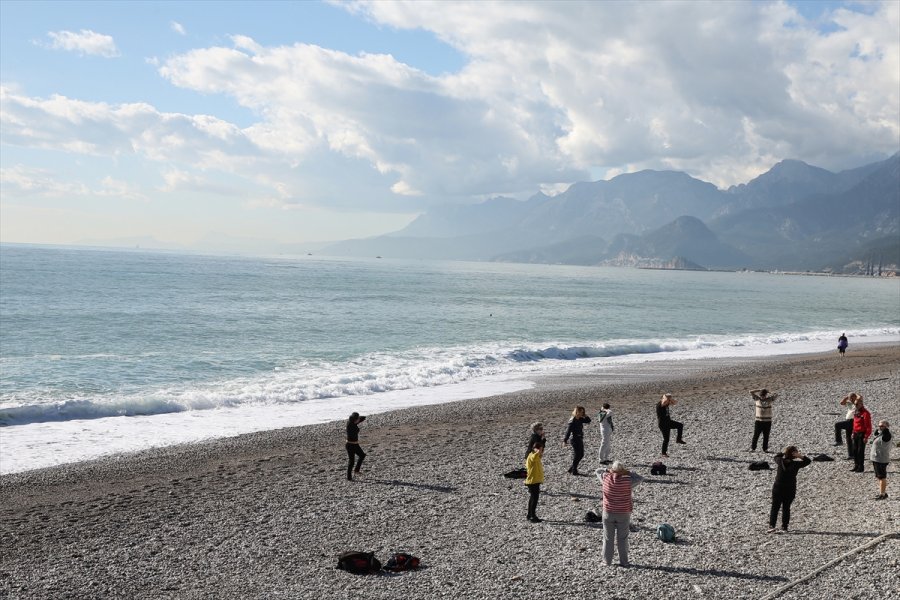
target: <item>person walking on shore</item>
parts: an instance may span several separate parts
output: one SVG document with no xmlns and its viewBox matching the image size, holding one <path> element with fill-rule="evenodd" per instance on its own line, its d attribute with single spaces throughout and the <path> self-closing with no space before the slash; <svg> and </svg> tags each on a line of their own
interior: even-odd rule
<svg viewBox="0 0 900 600">
<path fill-rule="evenodd" d="M 619 564 L 624 567 L 629 567 L 629 553 L 628 538 L 633 507 L 632 495 L 633 489 L 644 480 L 641 476 L 628 470 L 621 462 L 615 461 L 609 469 L 604 471 L 599 469 L 595 472 L 602 485 L 603 562 L 606 566 L 611 565 L 615 546 L 618 548 Z"/>
<path fill-rule="evenodd" d="M 855 409 L 853 419 L 852 437 L 853 441 L 854 467 L 851 472 L 864 472 L 865 447 L 872 432 L 871 415 L 864 405 L 863 399 L 860 395 L 855 402 Z"/>
<path fill-rule="evenodd" d="M 347 480 L 353 480 L 352 473 L 355 472 L 357 476 L 361 475 L 361 466 L 366 454 L 361 448 L 359 442 L 359 424 L 364 421 L 366 417 L 360 416 L 358 412 L 353 412 L 348 419 L 346 430 L 346 449 L 348 457 L 347 476 Z M 354 459 L 356 459 L 355 471 L 354 468 Z"/>
<path fill-rule="evenodd" d="M 531 433 L 528 444 L 526 455 L 526 460 L 533 450 L 534 446 L 538 441 L 545 442 L 546 440 L 544 433 L 544 425 L 540 422 L 536 422 L 531 425 Z"/>
<path fill-rule="evenodd" d="M 544 451 L 545 443 L 543 439 L 539 439 L 535 443 L 531 452 L 526 459 L 526 470 L 527 474 L 524 482 L 529 492 L 529 496 L 527 516 L 527 520 L 533 523 L 539 523 L 543 520 L 536 516 L 536 509 L 540 494 L 540 487 L 544 480 L 544 474 L 542 462 L 542 456 Z"/>
<path fill-rule="evenodd" d="M 754 389 L 749 392 L 754 399 L 755 407 L 755 418 L 754 431 L 750 450 L 755 452 L 760 435 L 761 433 L 763 438 L 762 445 L 763 452 L 768 452 L 770 431 L 771 431 L 773 412 L 773 404 L 777 397 L 777 394 L 770 394 L 768 390 L 764 388 L 762 389 Z"/>
<path fill-rule="evenodd" d="M 777 465 L 777 471 L 772 490 L 772 500 L 769 521 L 769 533 L 777 533 L 776 525 L 779 509 L 781 510 L 782 520 L 782 532 L 788 531 L 791 513 L 791 506 L 796 494 L 796 481 L 798 470 L 811 464 L 811 459 L 801 453 L 796 446 L 788 446 L 782 452 L 775 455 L 774 459 Z"/>
<path fill-rule="evenodd" d="M 604 403 L 602 409 L 597 416 L 597 421 L 600 426 L 600 447 L 598 453 L 600 464 L 606 465 L 610 463 L 609 457 L 611 448 L 612 436 L 614 428 L 612 412 L 609 403 Z"/>
<path fill-rule="evenodd" d="M 837 347 L 840 355 L 843 359 L 846 350 L 849 344 L 845 333 L 842 333 L 838 340 L 838 345 Z"/>
<path fill-rule="evenodd" d="M 677 432 L 676 443 L 681 444 L 686 444 L 683 440 L 683 424 L 672 419 L 670 415 L 670 407 L 677 403 L 672 394 L 666 393 L 656 405 L 656 411 L 658 422 L 658 426 L 663 435 L 662 452 L 662 457 L 668 457 L 667 453 L 670 437 L 670 430 L 675 428 Z"/>
<path fill-rule="evenodd" d="M 875 476 L 879 486 L 879 494 L 874 498 L 877 500 L 885 500 L 888 496 L 886 491 L 887 485 L 887 468 L 890 461 L 890 455 L 892 435 L 889 429 L 889 423 L 885 420 L 881 420 L 878 424 L 878 429 L 874 436 L 870 454 L 870 458 L 873 464 Z"/>
<path fill-rule="evenodd" d="M 854 392 L 845 397 L 840 401 L 840 405 L 847 407 L 845 419 L 834 424 L 835 440 L 834 446 L 839 446 L 843 445 L 842 436 L 843 431 L 846 438 L 847 454 L 847 459 L 853 459 L 854 455 L 852 442 L 853 420 L 856 409 L 855 405 L 857 400 L 862 397 Z"/>
<path fill-rule="evenodd" d="M 578 466 L 584 455 L 583 426 L 591 422 L 591 418 L 587 416 L 584 406 L 576 406 L 568 423 L 568 424 L 563 442 L 564 446 L 568 444 L 570 439 L 573 452 L 573 458 L 571 466 L 567 472 L 573 475 L 579 475 Z"/>
</svg>

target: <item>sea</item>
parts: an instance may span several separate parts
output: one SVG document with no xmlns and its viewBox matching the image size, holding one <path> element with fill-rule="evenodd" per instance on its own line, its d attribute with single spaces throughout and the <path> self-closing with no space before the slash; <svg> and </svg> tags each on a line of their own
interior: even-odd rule
<svg viewBox="0 0 900 600">
<path fill-rule="evenodd" d="M 696 272 L 593 267 L 295 256 L 224 256 L 166 252 L 0 244 L 0 473 L 13 473 L 156 447 L 342 419 L 355 410 L 364 414 L 527 389 L 546 375 L 601 372 L 605 368 L 646 361 L 734 358 L 835 350 L 838 336 L 846 332 L 851 344 L 900 341 L 900 279 L 810 276 L 749 272 Z"/>
</svg>

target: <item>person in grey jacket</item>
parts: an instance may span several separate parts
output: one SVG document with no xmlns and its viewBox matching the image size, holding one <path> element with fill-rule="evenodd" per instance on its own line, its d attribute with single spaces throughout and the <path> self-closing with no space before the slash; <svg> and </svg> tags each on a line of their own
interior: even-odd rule
<svg viewBox="0 0 900 600">
<path fill-rule="evenodd" d="M 874 498 L 877 500 L 884 500 L 888 497 L 886 492 L 887 482 L 887 468 L 890 461 L 891 440 L 892 438 L 889 428 L 889 423 L 885 420 L 881 420 L 878 424 L 878 428 L 873 438 L 870 453 L 870 460 L 872 461 L 875 474 L 879 487 L 879 495 Z"/>
</svg>

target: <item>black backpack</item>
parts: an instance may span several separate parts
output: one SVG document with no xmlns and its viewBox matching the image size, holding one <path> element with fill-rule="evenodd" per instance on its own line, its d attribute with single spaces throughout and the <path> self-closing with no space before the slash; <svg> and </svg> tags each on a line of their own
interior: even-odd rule
<svg viewBox="0 0 900 600">
<path fill-rule="evenodd" d="M 833 458 L 826 454 L 816 454 L 812 459 L 813 461 L 818 462 L 827 462 L 834 461 L 834 458 Z"/>
<path fill-rule="evenodd" d="M 405 553 L 394 553 L 388 560 L 383 567 L 386 571 L 398 572 L 401 571 L 414 570 L 419 568 L 420 560 L 418 557 Z"/>
<path fill-rule="evenodd" d="M 652 464 L 650 473 L 653 475 L 666 475 L 667 471 L 666 465 L 661 462 L 657 461 Z"/>
<path fill-rule="evenodd" d="M 351 551 L 342 553 L 339 557 L 336 568 L 345 571 L 356 574 L 371 574 L 380 571 L 382 567 L 381 563 L 375 557 L 373 552 L 366 552 Z"/>
<path fill-rule="evenodd" d="M 588 511 L 585 515 L 584 520 L 589 523 L 598 523 L 602 522 L 602 517 L 593 511 Z"/>
<path fill-rule="evenodd" d="M 755 461 L 751 463 L 748 468 L 752 471 L 767 470 L 771 469 L 770 468 L 770 464 L 766 461 Z"/>
</svg>

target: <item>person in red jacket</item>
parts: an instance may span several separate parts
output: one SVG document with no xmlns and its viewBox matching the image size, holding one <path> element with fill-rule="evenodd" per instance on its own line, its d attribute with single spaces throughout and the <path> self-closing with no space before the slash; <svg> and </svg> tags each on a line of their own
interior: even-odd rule
<svg viewBox="0 0 900 600">
<path fill-rule="evenodd" d="M 853 418 L 852 436 L 853 440 L 854 459 L 855 463 L 852 472 L 864 472 L 865 451 L 865 447 L 872 432 L 871 414 L 865 407 L 861 396 L 859 396 L 855 404 L 856 408 Z"/>
</svg>

